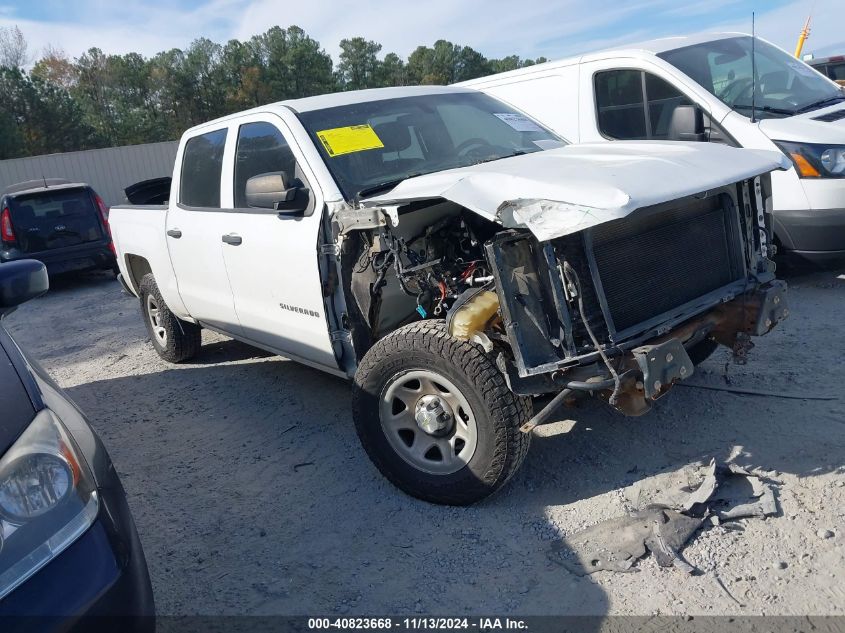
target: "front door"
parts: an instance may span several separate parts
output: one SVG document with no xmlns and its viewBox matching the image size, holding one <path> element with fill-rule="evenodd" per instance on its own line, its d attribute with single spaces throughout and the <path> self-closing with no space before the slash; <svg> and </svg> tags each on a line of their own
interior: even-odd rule
<svg viewBox="0 0 845 633">
<path fill-rule="evenodd" d="M 232 207 L 230 232 L 238 235 L 238 243 L 223 244 L 224 258 L 235 301 L 235 307 L 244 337 L 289 357 L 332 369 L 338 368 L 329 333 L 322 292 L 322 285 L 318 264 L 320 259 L 318 242 L 323 204 L 322 193 L 316 185 L 316 179 L 293 143 L 289 143 L 290 133 L 284 122 L 274 114 L 244 116 L 229 128 L 234 151 L 230 162 L 232 187 L 224 193 L 223 201 Z M 245 196 L 246 181 L 253 175 L 284 171 L 289 179 L 308 190 L 309 201 L 307 211 L 295 215 L 281 214 L 271 209 L 249 208 Z"/>
</svg>

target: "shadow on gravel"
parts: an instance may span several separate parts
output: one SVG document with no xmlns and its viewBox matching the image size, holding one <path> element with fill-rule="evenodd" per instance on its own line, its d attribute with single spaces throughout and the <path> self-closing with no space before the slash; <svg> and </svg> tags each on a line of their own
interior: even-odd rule
<svg viewBox="0 0 845 633">
<path fill-rule="evenodd" d="M 589 506 L 592 521 L 608 517 L 585 501 L 662 471 L 677 468 L 704 457 L 808 477 L 845 468 L 844 401 L 789 400 L 692 389 L 673 389 L 647 417 L 626 419 L 594 401 L 561 413 L 560 420 L 536 436 L 523 470 L 494 499 L 470 508 L 438 507 L 411 499 L 388 484 L 368 461 L 353 431 L 347 382 L 228 340 L 206 346 L 196 363 L 147 374 L 91 382 L 69 389 L 105 440 L 126 488 L 149 562 L 159 610 L 164 614 L 490 614 L 606 614 L 611 603 L 596 579 L 576 577 L 548 560 L 549 543 L 585 526 L 579 510 Z M 748 365 L 728 367 L 732 383 L 774 390 L 840 392 L 844 370 L 841 310 L 830 305 L 830 293 L 843 289 L 835 273 L 789 279 L 802 289 L 793 298 L 793 315 L 777 330 L 759 342 Z M 696 372 L 706 379 L 723 380 L 727 352 L 719 352 Z M 214 365 L 235 360 L 238 366 Z"/>
<path fill-rule="evenodd" d="M 49 293 L 65 293 L 93 287 L 114 284 L 116 292 L 121 289 L 114 275 L 111 271 L 88 271 L 86 272 L 74 272 L 50 275 L 49 281 L 50 285 Z"/>
</svg>

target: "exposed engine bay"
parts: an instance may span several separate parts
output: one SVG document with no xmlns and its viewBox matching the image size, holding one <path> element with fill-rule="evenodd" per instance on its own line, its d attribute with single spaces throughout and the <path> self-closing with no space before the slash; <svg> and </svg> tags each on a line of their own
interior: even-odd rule
<svg viewBox="0 0 845 633">
<path fill-rule="evenodd" d="M 627 217 L 542 242 L 526 229 L 506 228 L 444 199 L 413 202 L 395 207 L 393 219 L 345 231 L 341 258 L 349 299 L 353 345 L 359 359 L 374 342 L 402 325 L 421 319 L 445 319 L 451 335 L 475 342 L 494 356 L 512 391 L 526 395 L 555 394 L 558 404 L 578 394 L 596 394 L 627 415 L 641 415 L 678 380 L 691 376 L 702 348 L 712 350 L 718 344 L 730 347 L 741 363 L 752 346 L 750 337 L 764 334 L 786 316 L 785 284 L 775 279 L 773 263 L 767 258 L 771 248 L 771 227 L 764 209 L 770 185 L 767 175 L 640 210 Z M 542 411 L 534 422 L 542 424 Z"/>
<path fill-rule="evenodd" d="M 493 278 L 484 254 L 483 245 L 500 228 L 468 212 L 448 213 L 414 233 L 419 218 L 410 218 L 402 232 L 385 227 L 379 232 L 360 232 L 351 239 L 360 239 L 359 254 L 352 271 L 351 290 L 358 308 L 370 330 L 370 336 L 375 340 L 394 327 L 415 318 L 445 318 L 461 295 L 468 290 L 490 284 Z M 435 207 L 416 212 L 427 215 L 438 212 Z"/>
</svg>

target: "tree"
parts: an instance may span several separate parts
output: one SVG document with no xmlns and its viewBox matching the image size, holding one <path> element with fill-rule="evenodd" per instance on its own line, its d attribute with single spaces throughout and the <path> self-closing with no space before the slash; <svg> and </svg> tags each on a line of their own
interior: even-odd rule
<svg viewBox="0 0 845 633">
<path fill-rule="evenodd" d="M 420 46 L 408 57 L 407 72 L 409 82 L 416 84 L 449 84 L 491 74 L 489 63 L 485 57 L 470 47 L 457 45 L 445 40 L 438 40 L 432 48 Z"/>
<path fill-rule="evenodd" d="M 66 89 L 70 89 L 76 84 L 77 78 L 77 69 L 73 62 L 68 58 L 63 49 L 47 46 L 44 50 L 42 57 L 35 64 L 31 72 L 32 75 L 37 76 L 46 81 L 59 85 Z"/>
<path fill-rule="evenodd" d="M 377 57 L 382 48 L 381 44 L 358 37 L 341 40 L 340 45 L 341 50 L 337 72 L 337 80 L 340 88 L 344 90 L 353 90 L 380 87 L 382 81 L 381 64 Z"/>
<path fill-rule="evenodd" d="M 275 26 L 245 41 L 233 39 L 222 46 L 206 38 L 197 39 L 186 48 L 163 51 L 150 58 L 136 53 L 113 55 L 93 47 L 72 61 L 62 50 L 48 46 L 30 72 L 22 70 L 30 61 L 24 36 L 17 27 L 0 29 L 0 82 L 0 158 L 88 148 L 176 139 L 188 127 L 223 115 L 278 100 L 297 98 L 339 90 L 423 84 L 447 84 L 547 61 L 543 58 L 524 60 L 515 55 L 489 60 L 472 48 L 440 39 L 431 46 L 418 46 L 405 60 L 391 52 L 378 59 L 383 47 L 377 42 L 360 37 L 342 39 L 337 66 L 317 41 L 296 26 Z"/>
<path fill-rule="evenodd" d="M 35 155 L 83 149 L 90 147 L 94 140 L 94 131 L 83 121 L 83 113 L 68 91 L 56 85 L 26 74 L 20 68 L 2 68 L 0 72 L 0 90 L 4 96 L 0 106 L 0 138 L 11 143 L 8 148 L 5 143 L 0 144 L 0 152 L 5 158 L 22 155 Z"/>
<path fill-rule="evenodd" d="M 22 68 L 28 64 L 30 60 L 28 53 L 28 45 L 20 29 L 16 26 L 12 27 L 0 27 L 0 67 L 15 68 Z"/>
<path fill-rule="evenodd" d="M 382 61 L 379 70 L 379 77 L 378 86 L 402 86 L 407 85 L 408 81 L 406 65 L 400 57 L 394 53 L 388 53 Z"/>
</svg>

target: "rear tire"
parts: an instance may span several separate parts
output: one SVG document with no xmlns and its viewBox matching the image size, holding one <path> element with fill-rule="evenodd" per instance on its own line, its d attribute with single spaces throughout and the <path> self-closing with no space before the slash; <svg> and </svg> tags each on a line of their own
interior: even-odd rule
<svg viewBox="0 0 845 633">
<path fill-rule="evenodd" d="M 175 316 L 169 309 L 163 299 L 152 274 L 145 274 L 141 281 L 139 288 L 141 310 L 148 333 L 153 346 L 161 358 L 169 362 L 178 363 L 195 356 L 201 346 L 201 328 L 196 324 L 184 321 Z"/>
<path fill-rule="evenodd" d="M 519 427 L 531 418 L 531 400 L 512 393 L 491 357 L 476 345 L 450 337 L 443 321 L 421 321 L 401 327 L 376 343 L 363 358 L 354 378 L 352 406 L 356 429 L 362 444 L 371 460 L 384 476 L 407 494 L 433 503 L 453 505 L 468 505 L 486 498 L 502 487 L 517 471 L 525 458 L 530 442 L 530 435 L 519 432 Z M 443 428 L 429 430 L 432 409 L 438 423 L 446 420 Z"/>
</svg>

